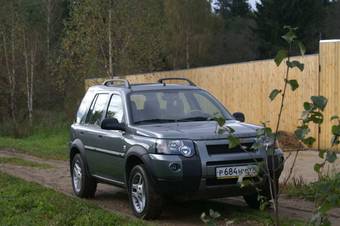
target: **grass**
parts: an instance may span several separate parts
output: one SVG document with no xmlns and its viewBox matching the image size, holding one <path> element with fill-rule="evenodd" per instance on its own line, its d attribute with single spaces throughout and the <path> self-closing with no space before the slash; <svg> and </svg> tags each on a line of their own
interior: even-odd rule
<svg viewBox="0 0 340 226">
<path fill-rule="evenodd" d="M 121 225 L 146 225 L 149 223 L 139 220 L 132 219 L 115 213 L 109 212 L 87 202 L 82 200 L 64 195 L 53 190 L 31 182 L 27 182 L 23 180 L 0 172 L 0 207 L 0 225 L 12 226 L 38 226 L 42 225 L 81 226 L 94 225 L 98 226 Z M 272 225 L 273 221 L 269 213 L 250 209 L 238 206 L 229 206 L 230 210 L 227 220 L 231 220 L 237 223 L 247 222 L 255 223 L 255 225 Z M 281 219 L 281 225 L 286 226 L 297 225 L 295 226 L 303 225 L 302 221 L 286 219 Z M 211 208 L 222 211 L 226 207 L 225 204 L 211 202 Z"/>
<path fill-rule="evenodd" d="M 46 169 L 51 168 L 53 167 L 48 164 L 43 163 L 39 163 L 23 159 L 15 157 L 0 157 L 0 164 L 9 164 L 22 166 L 29 167 L 37 168 L 42 169 Z"/>
<path fill-rule="evenodd" d="M 275 225 L 271 214 L 267 211 L 263 211 L 257 210 L 247 207 L 235 205 L 225 205 L 224 203 L 216 202 L 210 202 L 207 206 L 211 209 L 218 212 L 223 214 L 218 220 L 218 223 L 222 219 L 225 221 L 231 221 L 237 224 L 245 223 L 247 225 Z M 297 219 L 280 218 L 280 226 L 290 226 L 294 225 L 297 226 L 301 226 L 305 225 L 305 222 Z M 197 204 L 194 208 L 201 208 Z M 227 212 L 227 216 L 222 213 L 223 213 Z M 210 213 L 205 213 L 208 214 Z"/>
<path fill-rule="evenodd" d="M 0 173 L 0 225 L 13 226 L 33 226 L 56 225 L 65 226 L 72 225 L 77 226 L 94 225 L 98 226 L 121 225 L 146 225 L 145 222 L 124 217 L 114 213 L 109 212 L 90 204 L 85 201 L 66 196 L 53 190 L 46 188 L 34 183 L 24 181 L 6 174 Z"/>
<path fill-rule="evenodd" d="M 63 160 L 67 159 L 68 155 L 68 146 L 67 144 L 69 135 L 68 134 L 68 130 L 65 128 L 59 128 L 57 129 L 53 129 L 50 131 L 43 130 L 35 132 L 33 135 L 25 137 L 20 138 L 6 137 L 0 137 L 0 148 L 13 148 L 19 151 L 22 151 L 32 155 L 44 158 L 53 159 L 59 159 Z"/>
<path fill-rule="evenodd" d="M 317 181 L 312 183 L 304 183 L 303 179 L 293 180 L 293 183 L 288 184 L 281 188 L 282 193 L 286 194 L 290 197 L 302 198 L 311 201 L 321 200 L 325 202 L 331 201 L 334 206 L 340 207 L 340 173 L 337 173 L 336 175 L 324 177 Z"/>
</svg>

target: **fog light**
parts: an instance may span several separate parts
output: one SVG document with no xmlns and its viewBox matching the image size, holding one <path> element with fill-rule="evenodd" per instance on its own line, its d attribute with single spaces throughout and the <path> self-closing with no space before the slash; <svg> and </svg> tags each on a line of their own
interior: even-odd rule
<svg viewBox="0 0 340 226">
<path fill-rule="evenodd" d="M 177 172 L 181 170 L 181 165 L 177 163 L 172 162 L 172 163 L 169 164 L 169 167 L 172 171 Z"/>
</svg>

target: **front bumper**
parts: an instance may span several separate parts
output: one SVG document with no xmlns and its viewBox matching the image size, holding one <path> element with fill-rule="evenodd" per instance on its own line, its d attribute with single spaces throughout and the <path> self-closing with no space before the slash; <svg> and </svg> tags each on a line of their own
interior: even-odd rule
<svg viewBox="0 0 340 226">
<path fill-rule="evenodd" d="M 265 157 L 264 152 L 259 151 L 248 153 L 209 155 L 207 154 L 205 142 L 195 142 L 197 154 L 191 158 L 186 158 L 181 156 L 175 155 L 149 154 L 150 168 L 155 190 L 159 193 L 173 195 L 179 195 L 188 196 L 191 198 L 201 197 L 206 198 L 212 198 L 232 196 L 237 196 L 256 192 L 256 187 L 263 187 L 265 184 L 265 180 L 258 178 L 251 178 L 253 186 L 242 187 L 236 178 L 220 180 L 216 178 L 216 167 L 236 166 L 263 162 Z M 281 151 L 277 151 L 274 157 L 274 168 L 270 157 L 268 164 L 271 174 L 275 170 L 275 178 L 279 178 L 283 168 L 283 159 Z M 173 164 L 177 164 L 179 169 L 173 168 L 169 166 Z"/>
</svg>

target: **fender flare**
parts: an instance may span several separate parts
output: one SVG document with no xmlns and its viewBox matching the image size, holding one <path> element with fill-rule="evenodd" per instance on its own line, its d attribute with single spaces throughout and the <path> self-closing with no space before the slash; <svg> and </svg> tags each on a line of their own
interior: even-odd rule
<svg viewBox="0 0 340 226">
<path fill-rule="evenodd" d="M 134 145 L 136 146 L 132 146 L 127 152 L 125 156 L 125 161 L 124 165 L 125 169 L 124 168 L 125 179 L 127 183 L 128 181 L 128 176 L 126 172 L 128 159 L 131 157 L 135 157 L 139 159 L 143 164 L 148 174 L 152 177 L 152 181 L 154 177 L 151 165 L 151 160 L 148 154 L 148 152 L 144 147 L 139 145 Z"/>
<path fill-rule="evenodd" d="M 83 160 L 87 170 L 89 172 L 87 161 L 85 149 L 85 147 L 81 140 L 80 139 L 76 139 L 72 141 L 70 147 L 69 156 L 70 168 L 71 170 L 72 159 L 72 155 L 73 155 L 75 150 L 77 150 L 79 152 L 82 159 Z"/>
</svg>

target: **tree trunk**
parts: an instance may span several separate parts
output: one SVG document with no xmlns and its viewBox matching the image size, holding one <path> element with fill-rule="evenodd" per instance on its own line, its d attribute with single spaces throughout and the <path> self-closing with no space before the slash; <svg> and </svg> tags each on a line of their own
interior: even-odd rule
<svg viewBox="0 0 340 226">
<path fill-rule="evenodd" d="M 111 78 L 113 78 L 114 74 L 113 73 L 112 56 L 112 26 L 111 28 L 112 24 L 112 10 L 110 7 L 109 11 L 109 15 L 108 28 L 108 34 L 109 50 L 109 58 L 108 63 L 109 61 L 109 73 Z"/>
<path fill-rule="evenodd" d="M 9 74 L 10 93 L 10 106 L 11 116 L 16 128 L 16 116 L 15 112 L 16 100 L 15 96 L 16 82 L 16 72 L 15 65 L 16 67 L 15 48 L 15 31 L 14 12 L 12 12 L 12 19 L 11 38 L 11 55 L 12 71 L 10 75 Z"/>
<path fill-rule="evenodd" d="M 189 41 L 189 35 L 187 31 L 185 33 L 185 43 L 186 59 L 186 68 L 189 69 L 190 67 L 190 56 Z"/>
<path fill-rule="evenodd" d="M 30 108 L 30 90 L 29 79 L 30 81 L 29 74 L 29 62 L 27 49 L 26 42 L 26 33 L 24 29 L 23 36 L 23 45 L 24 47 L 23 52 L 25 63 L 25 67 L 26 85 L 26 93 L 27 103 L 27 107 L 29 118 L 30 125 L 32 124 L 31 121 L 29 110 Z"/>
<path fill-rule="evenodd" d="M 34 79 L 34 74 L 35 58 L 34 47 L 31 47 L 30 56 L 30 79 L 29 86 L 30 84 L 29 90 L 30 88 L 29 95 L 29 109 L 28 107 L 29 115 L 29 121 L 31 126 L 32 126 L 33 118 L 33 97 Z"/>
<path fill-rule="evenodd" d="M 51 78 L 51 20 L 53 8 L 52 0 L 46 0 L 46 74 L 47 80 L 50 80 Z M 48 87 L 47 92 L 48 99 L 50 99 L 51 95 L 51 84 L 48 83 L 50 87 Z"/>
<path fill-rule="evenodd" d="M 15 105 L 14 101 L 15 87 L 15 81 L 14 77 L 15 73 L 15 69 L 13 74 L 13 67 L 11 72 L 11 70 L 9 62 L 9 58 L 7 48 L 7 44 L 6 35 L 3 31 L 3 37 L 4 55 L 6 64 L 7 72 L 9 87 L 10 90 L 9 91 L 10 97 L 9 95 L 10 103 L 10 110 L 9 108 L 10 114 L 12 119 L 16 126 L 15 108 L 14 110 Z M 13 57 L 13 52 L 12 54 L 12 59 Z"/>
<path fill-rule="evenodd" d="M 24 53 L 23 53 L 25 61 L 25 65 L 26 85 L 26 91 L 27 103 L 27 107 L 29 122 L 29 123 L 32 128 L 33 120 L 33 92 L 34 64 L 34 55 L 32 46 L 30 50 L 30 54 L 28 57 L 28 52 L 26 42 L 26 33 L 24 29 L 23 35 Z"/>
</svg>

